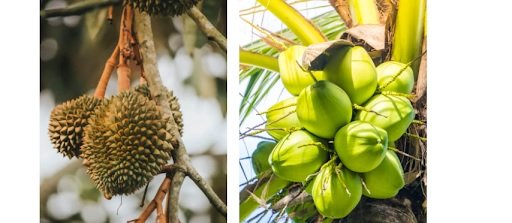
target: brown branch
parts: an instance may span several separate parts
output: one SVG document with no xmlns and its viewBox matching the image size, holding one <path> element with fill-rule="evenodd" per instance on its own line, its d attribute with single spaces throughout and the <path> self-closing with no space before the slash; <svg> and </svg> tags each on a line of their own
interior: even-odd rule
<svg viewBox="0 0 512 223">
<path fill-rule="evenodd" d="M 273 204 L 271 208 L 275 211 L 279 211 L 286 207 L 292 207 L 296 205 L 305 203 L 310 202 L 312 202 L 312 196 L 307 193 L 306 191 L 302 190 L 296 190 L 281 198 L 280 200 Z"/>
<path fill-rule="evenodd" d="M 154 210 L 159 208 L 161 209 L 163 198 L 164 200 L 165 196 L 168 192 L 172 184 L 171 181 L 171 177 L 166 177 L 160 186 L 154 198 L 138 217 L 138 218 L 127 222 L 132 223 L 130 222 L 138 223 L 142 223 L 146 222 L 146 221 Z M 165 214 L 159 215 L 158 210 L 157 211 L 157 218 L 160 219 L 162 215 L 164 220 L 165 218 Z"/>
<path fill-rule="evenodd" d="M 122 0 L 98 0 L 96 1 L 86 1 L 77 3 L 70 6 L 66 8 L 55 9 L 41 10 L 40 13 L 40 17 L 42 18 L 59 17 L 63 16 L 80 15 L 87 12 L 92 10 L 109 6 L 116 5 L 122 3 Z"/>
<path fill-rule="evenodd" d="M 119 46 L 116 46 L 116 47 L 111 55 L 107 61 L 104 68 L 103 73 L 102 73 L 94 94 L 94 97 L 99 98 L 104 98 L 107 86 L 111 75 L 118 62 L 119 52 Z"/>
<path fill-rule="evenodd" d="M 190 163 L 187 163 L 188 166 L 187 170 L 187 176 L 191 178 L 206 196 L 210 202 L 217 210 L 219 212 L 225 217 L 227 217 L 227 208 L 223 201 L 219 198 L 215 192 L 206 181 L 207 180 L 204 180 Z"/>
<path fill-rule="evenodd" d="M 188 9 L 187 13 L 195 22 L 202 32 L 206 35 L 209 40 L 212 40 L 216 42 L 224 52 L 227 52 L 227 42 L 226 37 L 223 36 L 208 19 L 198 8 L 194 6 L 189 11 Z"/>
<path fill-rule="evenodd" d="M 152 95 L 160 107 L 164 117 L 168 118 L 171 129 L 171 135 L 180 136 L 178 127 L 174 120 L 165 91 L 165 87 L 163 86 L 159 72 L 156 65 L 157 63 L 157 59 L 153 37 L 150 16 L 144 12 L 140 12 L 136 10 L 135 13 L 135 25 L 138 41 L 139 39 L 139 50 L 143 59 L 144 75 L 150 89 Z M 179 194 L 185 175 L 182 171 L 177 171 L 173 178 L 173 184 L 170 190 L 171 196 L 170 207 L 171 211 L 170 215 L 170 222 L 180 222 L 177 215 Z M 172 152 L 174 163 L 177 166 L 186 169 L 188 172 L 197 173 L 190 163 L 190 158 L 187 153 L 183 140 L 179 136 L 176 141 L 172 143 L 175 147 Z M 218 210 L 220 212 L 226 217 L 226 212 L 222 212 L 228 208 L 223 208 Z M 208 191 L 213 191 L 207 183 L 206 185 L 197 185 L 203 187 L 210 188 Z M 214 207 L 225 207 L 225 204 L 214 204 Z M 218 196 L 214 193 L 206 196 L 214 197 Z"/>
</svg>

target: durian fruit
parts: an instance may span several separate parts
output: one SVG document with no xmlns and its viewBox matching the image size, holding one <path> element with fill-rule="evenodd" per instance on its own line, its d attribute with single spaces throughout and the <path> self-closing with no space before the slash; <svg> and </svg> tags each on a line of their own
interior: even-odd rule
<svg viewBox="0 0 512 223">
<path fill-rule="evenodd" d="M 87 120 L 97 106 L 102 103 L 103 100 L 87 95 L 83 95 L 83 96 L 63 103 L 55 107 L 51 112 L 48 130 L 50 139 L 54 147 L 60 153 L 69 158 L 78 157 L 80 153 L 80 146 L 81 148 L 84 129 L 87 124 Z"/>
<path fill-rule="evenodd" d="M 135 8 L 147 13 L 151 15 L 158 15 L 158 14 L 166 16 L 166 15 L 175 16 L 181 15 L 191 8 L 199 2 L 199 0 L 125 0 L 125 4 L 131 4 Z"/>
<path fill-rule="evenodd" d="M 123 92 L 111 98 L 108 104 L 98 108 L 89 120 L 89 124 L 85 129 L 84 142 L 81 155 L 87 168 L 87 172 L 98 188 L 108 200 L 115 195 L 131 194 L 148 183 L 154 175 L 160 172 L 162 167 L 170 158 L 170 153 L 173 148 L 171 143 L 174 139 L 168 128 L 168 119 L 163 118 L 155 102 L 132 90 Z"/>
<path fill-rule="evenodd" d="M 165 92 L 166 92 L 171 111 L 173 115 L 174 120 L 178 127 L 181 136 L 182 134 L 183 136 L 183 121 L 182 114 L 180 110 L 180 104 L 177 97 L 174 94 L 172 90 L 167 90 L 167 88 Z M 146 97 L 150 99 L 152 98 L 151 93 L 149 88 L 147 84 L 141 84 L 135 88 L 135 91 L 140 93 L 142 94 Z"/>
</svg>

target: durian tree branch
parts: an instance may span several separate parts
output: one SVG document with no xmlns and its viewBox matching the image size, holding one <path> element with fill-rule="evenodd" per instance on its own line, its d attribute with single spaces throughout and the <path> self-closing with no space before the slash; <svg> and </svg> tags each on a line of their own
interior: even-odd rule
<svg viewBox="0 0 512 223">
<path fill-rule="evenodd" d="M 163 199 L 164 201 L 165 196 L 168 192 L 171 185 L 171 179 L 170 177 L 166 177 L 160 186 L 154 198 L 138 217 L 137 219 L 128 222 L 141 223 L 147 222 L 146 221 L 154 210 L 157 209 L 158 205 L 162 205 Z M 165 219 L 165 214 L 162 218 L 162 216 L 157 216 L 158 219 L 163 218 Z"/>
<path fill-rule="evenodd" d="M 99 0 L 95 1 L 81 1 L 77 3 L 70 5 L 69 7 L 56 9 L 40 10 L 40 17 L 43 18 L 60 17 L 64 16 L 79 15 L 83 14 L 89 11 L 122 3 L 122 0 Z"/>
<path fill-rule="evenodd" d="M 206 35 L 209 40 L 211 40 L 215 41 L 224 52 L 227 52 L 227 41 L 223 34 L 216 29 L 215 27 L 208 19 L 197 7 L 193 6 L 192 8 L 187 11 L 188 16 L 193 19 L 201 31 Z"/>
<path fill-rule="evenodd" d="M 109 58 L 106 63 L 102 74 L 101 75 L 100 80 L 95 90 L 94 97 L 99 98 L 104 98 L 109 79 L 112 73 L 118 62 L 119 53 L 120 51 L 119 49 L 119 45 L 117 45 L 112 54 Z"/>
<path fill-rule="evenodd" d="M 168 100 L 165 93 L 165 89 L 162 83 L 159 72 L 157 68 L 157 59 L 152 30 L 150 16 L 146 13 L 135 10 L 135 26 L 139 47 L 140 53 L 142 57 L 145 77 L 152 95 L 160 107 L 164 117 L 169 118 L 169 122 L 171 126 L 171 133 L 176 136 L 180 136 L 180 132 L 171 112 Z M 179 222 L 177 212 L 179 208 L 178 204 L 179 194 L 185 175 L 182 171 L 177 171 L 172 179 L 173 184 L 170 189 L 171 196 L 170 207 L 171 212 L 168 220 L 171 222 Z M 173 145 L 176 145 L 172 152 L 174 163 L 177 166 L 185 169 L 190 172 L 197 173 L 191 163 L 183 141 L 180 137 L 177 137 L 176 142 L 172 142 Z M 203 186 L 210 189 L 205 194 L 213 205 L 223 216 L 227 216 L 227 210 L 226 206 L 209 185 L 197 185 L 201 188 Z"/>
</svg>

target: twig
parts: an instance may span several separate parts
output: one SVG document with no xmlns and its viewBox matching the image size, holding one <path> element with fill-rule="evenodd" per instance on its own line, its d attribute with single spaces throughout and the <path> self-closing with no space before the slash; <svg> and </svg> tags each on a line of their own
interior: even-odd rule
<svg viewBox="0 0 512 223">
<path fill-rule="evenodd" d="M 198 8 L 194 6 L 194 7 L 187 11 L 187 13 L 195 22 L 202 32 L 206 35 L 209 40 L 212 40 L 216 42 L 221 48 L 224 52 L 227 52 L 227 42 L 226 37 L 223 36 L 215 27 L 203 14 Z"/>
<path fill-rule="evenodd" d="M 223 201 L 219 198 L 215 192 L 209 185 L 189 163 L 187 170 L 188 168 L 187 176 L 189 176 L 196 184 L 206 196 L 212 205 L 225 217 L 227 217 L 227 208 Z"/>
<path fill-rule="evenodd" d="M 171 177 L 166 177 L 160 186 L 154 198 L 138 217 L 138 218 L 127 222 L 132 223 L 130 222 L 139 223 L 144 223 L 155 209 L 157 209 L 160 204 L 160 208 L 161 208 L 162 202 L 170 188 L 171 184 Z M 157 215 L 157 218 L 161 217 Z M 165 219 L 165 215 L 163 215 L 164 217 L 163 218 Z"/>
<path fill-rule="evenodd" d="M 66 8 L 55 9 L 41 10 L 40 13 L 40 17 L 43 18 L 57 17 L 62 16 L 79 15 L 95 9 L 101 8 L 118 4 L 122 3 L 122 0 L 99 0 L 95 1 L 90 1 L 80 2 L 72 5 Z"/>
<path fill-rule="evenodd" d="M 113 71 L 118 62 L 119 52 L 120 52 L 119 47 L 117 45 L 112 54 L 107 61 L 104 68 L 103 73 L 102 73 L 94 94 L 94 97 L 99 98 L 103 98 L 108 84 L 108 82 Z"/>
<path fill-rule="evenodd" d="M 135 10 L 135 25 L 138 41 L 139 39 L 139 50 L 142 57 L 145 77 L 153 97 L 160 107 L 165 118 L 168 118 L 171 129 L 171 134 L 175 136 L 181 136 L 177 125 L 174 120 L 165 91 L 165 88 L 162 83 L 159 72 L 156 65 L 157 60 L 150 18 L 147 13 Z M 177 166 L 185 169 L 196 177 L 201 178 L 190 163 L 190 158 L 187 153 L 185 146 L 181 137 L 177 137 L 176 142 L 172 142 L 173 145 L 176 145 L 172 152 L 174 163 Z M 185 175 L 182 171 L 177 171 L 172 180 L 173 184 L 170 190 L 171 194 L 169 220 L 174 223 L 179 221 L 177 214 L 179 208 L 178 204 L 179 194 Z M 225 204 L 221 202 L 221 203 L 215 203 L 213 207 L 223 207 L 217 210 L 226 217 L 227 214 Z M 204 181 L 194 181 L 199 187 L 209 188 L 205 191 L 214 192 L 207 183 L 200 185 L 198 183 Z M 215 193 L 206 195 L 210 197 L 217 197 Z M 212 201 L 219 201 L 220 199 L 215 199 Z"/>
</svg>

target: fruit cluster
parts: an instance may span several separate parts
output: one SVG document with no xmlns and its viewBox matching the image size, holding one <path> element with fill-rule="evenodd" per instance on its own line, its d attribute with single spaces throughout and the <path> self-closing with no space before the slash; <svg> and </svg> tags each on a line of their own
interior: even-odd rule
<svg viewBox="0 0 512 223">
<path fill-rule="evenodd" d="M 305 189 L 312 197 L 317 211 L 326 218 L 344 218 L 356 207 L 363 195 L 372 198 L 382 199 L 394 197 L 404 185 L 404 173 L 399 159 L 392 144 L 405 133 L 415 116 L 415 111 L 407 96 L 411 94 L 414 84 L 413 70 L 405 64 L 391 61 L 385 62 L 376 67 L 366 50 L 358 46 L 345 46 L 330 56 L 327 64 L 323 70 L 311 72 L 304 69 L 298 64 L 306 48 L 302 46 L 292 46 L 279 55 L 280 76 L 284 86 L 294 97 L 283 100 L 272 106 L 266 112 L 266 130 L 277 142 L 261 142 L 251 157 L 257 176 L 268 170 L 283 181 L 303 183 Z M 273 188 L 268 191 L 278 191 Z"/>
<path fill-rule="evenodd" d="M 170 160 L 171 152 L 178 139 L 172 133 L 168 118 L 164 118 L 158 106 L 152 98 L 148 87 L 144 84 L 130 90 L 122 92 L 108 99 L 101 99 L 86 95 L 59 105 L 52 110 L 50 118 L 49 131 L 50 139 L 55 149 L 70 159 L 74 157 L 84 159 L 83 163 L 87 168 L 87 172 L 98 188 L 107 199 L 114 195 L 131 194 L 148 183 L 153 176 L 159 173 L 162 167 Z M 171 91 L 166 91 L 173 117 L 181 135 L 183 125 L 179 102 Z"/>
</svg>

